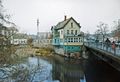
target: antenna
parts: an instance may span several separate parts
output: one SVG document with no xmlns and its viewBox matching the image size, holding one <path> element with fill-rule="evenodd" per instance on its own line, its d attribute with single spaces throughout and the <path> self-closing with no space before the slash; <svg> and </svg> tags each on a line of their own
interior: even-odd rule
<svg viewBox="0 0 120 82">
<path fill-rule="evenodd" d="M 37 35 L 38 45 L 39 43 L 39 19 L 37 19 Z"/>
<path fill-rule="evenodd" d="M 39 33 L 39 19 L 37 19 L 37 37 Z"/>
</svg>

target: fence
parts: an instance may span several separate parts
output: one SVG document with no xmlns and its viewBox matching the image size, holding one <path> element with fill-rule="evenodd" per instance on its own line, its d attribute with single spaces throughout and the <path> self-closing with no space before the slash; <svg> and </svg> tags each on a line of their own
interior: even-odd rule
<svg viewBox="0 0 120 82">
<path fill-rule="evenodd" d="M 114 48 L 112 46 L 114 45 L 110 43 L 96 42 L 98 43 L 94 42 L 85 42 L 84 44 L 89 47 L 97 48 L 98 49 L 111 53 L 116 56 L 119 56 L 120 58 L 120 45 L 115 45 Z"/>
</svg>

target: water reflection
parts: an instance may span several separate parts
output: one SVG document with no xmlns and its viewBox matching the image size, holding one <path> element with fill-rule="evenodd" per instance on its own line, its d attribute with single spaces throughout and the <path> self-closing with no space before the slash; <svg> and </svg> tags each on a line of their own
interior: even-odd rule
<svg viewBox="0 0 120 82">
<path fill-rule="evenodd" d="M 31 57 L 25 59 L 27 60 L 23 60 L 25 61 L 17 64 L 18 65 L 14 64 L 12 66 L 8 68 L 0 68 L 0 82 L 119 82 L 120 72 L 117 71 L 104 62 L 100 60 L 95 60 L 91 55 L 91 60 L 86 60 L 88 61 L 82 60 L 64 59 L 64 58 L 56 56 L 55 57 L 49 58 Z M 5 75 L 6 74 L 8 75 Z"/>
<path fill-rule="evenodd" d="M 31 59 L 31 56 L 28 60 L 29 69 L 31 69 L 31 68 L 36 66 L 41 67 L 41 71 L 43 72 L 39 72 L 39 71 L 34 75 L 34 79 L 33 82 L 39 81 L 50 82 L 87 82 L 85 81 L 85 77 L 84 75 L 82 62 L 78 61 L 74 62 L 76 60 L 63 60 L 65 59 L 60 57 L 59 59 L 54 58 L 50 59 L 40 58 L 32 57 Z M 39 65 L 41 66 L 38 66 Z"/>
<path fill-rule="evenodd" d="M 31 70 L 34 70 L 31 74 L 32 81 L 30 82 L 38 82 L 41 81 L 39 82 L 44 81 L 46 82 L 47 80 L 48 82 L 52 81 L 52 74 L 51 73 L 52 69 L 52 65 L 47 61 L 45 61 L 45 60 L 38 57 L 29 57 L 28 60 L 28 62 L 27 62 L 29 66 L 30 71 Z"/>
<path fill-rule="evenodd" d="M 95 58 L 97 57 L 93 55 L 92 54 L 90 59 L 86 61 L 84 70 L 86 78 L 86 81 L 89 82 L 120 82 L 120 72 L 118 71 L 114 68 L 105 62 L 99 59 L 97 58 L 99 57 Z"/>
<path fill-rule="evenodd" d="M 53 77 L 52 75 L 53 79 L 57 80 L 57 79 L 61 81 L 59 82 L 85 82 L 83 69 L 82 64 L 83 63 L 79 64 L 73 63 L 74 62 L 70 63 L 72 62 L 68 60 L 66 62 L 66 60 L 63 62 L 57 61 L 59 60 L 54 60 L 53 64 L 52 65 L 53 69 L 52 70 Z M 76 61 L 74 60 L 73 60 L 71 61 Z"/>
</svg>

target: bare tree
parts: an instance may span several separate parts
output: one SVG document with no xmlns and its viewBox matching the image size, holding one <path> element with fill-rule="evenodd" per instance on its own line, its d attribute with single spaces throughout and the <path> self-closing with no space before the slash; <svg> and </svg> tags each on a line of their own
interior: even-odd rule
<svg viewBox="0 0 120 82">
<path fill-rule="evenodd" d="M 0 24 L 2 25 L 4 23 L 16 26 L 15 23 L 11 22 L 9 19 L 11 18 L 10 14 L 6 14 L 5 11 L 4 7 L 2 3 L 2 0 L 0 0 Z"/>
<path fill-rule="evenodd" d="M 6 14 L 5 11 L 4 6 L 2 4 L 2 0 L 0 0 L 0 29 L 2 29 L 3 27 L 7 28 L 3 31 L 6 31 L 4 32 L 8 34 L 5 34 L 7 35 L 1 36 L 4 37 L 4 41 L 6 39 L 7 43 L 9 39 L 10 40 L 11 37 L 15 34 L 17 33 L 15 32 L 18 32 L 17 26 L 12 22 L 9 21 L 10 17 L 10 15 Z M 9 28 L 5 26 L 4 27 L 4 23 L 10 25 L 12 27 Z M 0 38 L 1 38 L 1 37 L 0 37 Z"/>
<path fill-rule="evenodd" d="M 114 37 L 115 37 L 119 38 L 117 39 L 120 40 L 120 19 L 116 20 L 118 21 L 114 21 L 115 25 L 114 24 L 114 28 L 112 32 Z"/>
<path fill-rule="evenodd" d="M 3 10 L 3 8 L 2 1 L 0 0 L 0 22 L 4 19 Z"/>
<path fill-rule="evenodd" d="M 90 38 L 90 34 L 88 30 L 87 33 L 85 35 L 86 40 L 89 40 Z"/>
<path fill-rule="evenodd" d="M 101 30 L 97 29 L 94 34 L 95 39 L 98 40 L 99 40 L 100 32 L 100 31 Z"/>
<path fill-rule="evenodd" d="M 105 38 L 106 38 L 109 31 L 108 28 L 108 24 L 106 24 L 102 22 L 100 22 L 99 25 L 96 26 L 98 27 L 97 31 L 102 37 L 103 43 Z"/>
<path fill-rule="evenodd" d="M 10 40 L 13 35 L 16 34 L 17 30 L 16 32 L 16 28 L 17 26 L 13 23 L 9 21 L 10 15 L 7 15 L 5 12 L 4 6 L 2 4 L 2 0 L 0 0 L 0 32 L 1 30 L 0 39 L 0 63 L 4 63 L 2 62 L 6 63 L 5 62 L 10 60 L 11 62 L 10 58 L 11 54 L 10 56 L 11 52 L 12 50 L 13 52 L 13 48 L 11 48 Z M 7 24 L 13 27 L 12 28 L 12 29 L 9 28 L 5 26 Z M 3 28 L 4 26 L 4 30 Z M 14 29 L 14 33 L 13 31 Z M 2 33 L 3 32 L 5 33 Z"/>
</svg>

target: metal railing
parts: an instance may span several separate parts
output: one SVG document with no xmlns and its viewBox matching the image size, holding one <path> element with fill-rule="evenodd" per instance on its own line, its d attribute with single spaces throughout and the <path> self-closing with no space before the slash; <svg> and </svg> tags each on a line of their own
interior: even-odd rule
<svg viewBox="0 0 120 82">
<path fill-rule="evenodd" d="M 102 50 L 106 52 L 112 53 L 113 55 L 118 56 L 120 57 L 120 45 L 115 45 L 114 49 L 112 46 L 114 44 L 110 43 L 108 43 L 96 42 L 98 43 L 94 42 L 85 42 L 84 44 L 89 47 L 96 48 Z"/>
</svg>

